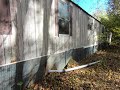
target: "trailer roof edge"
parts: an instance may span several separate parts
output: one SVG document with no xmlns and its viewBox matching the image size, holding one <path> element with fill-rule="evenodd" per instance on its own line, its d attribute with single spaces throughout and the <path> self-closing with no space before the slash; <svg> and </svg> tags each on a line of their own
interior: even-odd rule
<svg viewBox="0 0 120 90">
<path fill-rule="evenodd" d="M 81 7 L 77 4 L 71 0 L 69 0 L 70 2 L 79 8 L 88 15 L 90 16 L 103 25 L 101 22 L 102 21 L 100 21 L 93 16 L 91 15 Z"/>
</svg>

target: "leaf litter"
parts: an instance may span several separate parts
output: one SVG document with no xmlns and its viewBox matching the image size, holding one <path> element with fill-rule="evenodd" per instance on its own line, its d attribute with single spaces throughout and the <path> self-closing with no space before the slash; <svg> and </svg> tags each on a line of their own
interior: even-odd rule
<svg viewBox="0 0 120 90">
<path fill-rule="evenodd" d="M 44 77 L 43 81 L 38 85 L 38 83 L 36 89 L 30 86 L 31 90 L 67 90 L 65 89 L 72 90 L 120 90 L 120 47 L 116 46 L 112 46 L 107 49 L 103 50 L 101 50 L 92 55 L 81 60 L 77 62 L 74 60 L 70 60 L 70 61 L 67 68 L 70 68 L 89 63 L 100 60 L 100 63 L 81 69 L 64 73 L 50 73 Z M 34 86 L 36 86 L 35 84 Z"/>
</svg>

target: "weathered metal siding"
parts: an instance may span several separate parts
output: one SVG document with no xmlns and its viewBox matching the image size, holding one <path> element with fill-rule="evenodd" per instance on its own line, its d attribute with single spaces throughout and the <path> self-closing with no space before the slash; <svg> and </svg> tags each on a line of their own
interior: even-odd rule
<svg viewBox="0 0 120 90">
<path fill-rule="evenodd" d="M 17 83 L 21 81 L 23 81 L 25 85 L 23 86 L 29 86 L 30 84 L 35 82 L 42 78 L 42 77 L 45 73 L 46 69 L 50 69 L 54 66 L 58 69 L 63 69 L 68 62 L 72 57 L 76 57 L 76 60 L 79 60 L 95 52 L 97 49 L 96 45 L 98 44 L 98 37 L 97 37 L 100 32 L 101 28 L 100 23 L 80 9 L 80 8 L 76 7 L 76 5 L 72 4 L 73 9 L 72 16 L 72 35 L 73 36 L 60 34 L 60 35 L 56 34 L 56 28 L 57 26 L 55 21 L 56 17 L 56 13 L 57 13 L 55 9 L 56 5 L 56 0 L 10 0 L 10 5 L 11 19 L 12 27 L 11 34 L 9 35 L 0 35 L 0 67 L 0 90 L 16 90 L 18 87 Z M 92 30 L 88 30 L 88 25 L 89 21 L 88 17 L 90 17 L 93 22 L 93 29 Z M 94 28 L 94 23 L 97 23 L 97 28 Z"/>
<path fill-rule="evenodd" d="M 24 86 L 28 86 L 36 82 L 37 81 L 42 80 L 43 76 L 44 75 L 46 70 L 46 66 L 47 60 L 51 60 L 50 64 L 49 62 L 49 68 L 51 64 L 55 63 L 55 65 L 57 68 L 58 69 L 63 69 L 66 64 L 67 64 L 69 59 L 71 58 L 73 50 L 70 50 L 59 54 L 49 56 L 48 54 L 48 56 L 44 56 L 40 58 L 36 59 L 32 59 L 28 61 L 24 61 L 19 63 L 15 63 L 10 65 L 0 67 L 0 90 L 19 90 L 19 85 L 17 85 L 18 83 L 23 82 L 24 84 Z"/>
<path fill-rule="evenodd" d="M 71 6 L 73 6 L 72 19 L 72 36 L 68 35 L 61 35 L 63 34 L 56 36 L 55 33 L 55 13 L 56 15 L 55 8 L 55 0 L 48 0 L 50 1 L 44 0 L 10 0 L 11 19 L 12 25 L 11 35 L 0 35 L 1 37 L 1 64 L 6 64 L 19 61 L 33 58 L 41 56 L 54 54 L 57 53 L 64 52 L 71 49 L 76 48 L 80 48 L 84 46 L 97 45 L 97 39 L 95 42 L 95 39 L 99 30 L 99 22 L 98 22 L 91 17 L 89 16 L 83 11 L 74 5 Z M 96 29 L 90 30 L 88 30 L 88 21 L 89 23 L 88 17 L 90 17 L 92 21 L 93 20 L 98 24 Z M 94 27 L 94 22 L 93 25 Z"/>
<path fill-rule="evenodd" d="M 32 58 L 39 56 L 47 55 L 55 52 L 55 43 L 54 45 L 55 40 L 53 38 L 54 33 L 55 29 L 55 12 L 54 8 L 55 8 L 54 0 L 48 0 L 50 1 L 44 0 L 10 0 L 11 19 L 12 25 L 11 35 L 0 35 L 1 37 L 1 60 L 1 64 L 7 64 L 12 62 L 24 60 Z M 3 46 L 3 50 L 2 48 Z"/>
<path fill-rule="evenodd" d="M 2 64 L 7 64 L 12 62 L 24 60 L 40 56 L 49 55 L 51 54 L 63 52 L 73 48 L 73 37 L 68 35 L 63 35 L 55 36 L 55 0 L 48 0 L 50 1 L 44 0 L 10 0 L 11 15 L 12 19 L 11 18 L 12 26 L 12 34 L 6 36 L 6 39 L 4 39 L 4 43 L 2 40 L 2 44 L 5 49 L 5 50 L 0 50 L 6 52 L 4 53 L 3 53 L 4 59 L 6 58 L 6 60 L 0 60 L 5 62 Z M 7 49 L 8 46 L 10 48 L 10 50 L 8 50 Z M 75 35 L 74 33 L 73 36 Z"/>
</svg>

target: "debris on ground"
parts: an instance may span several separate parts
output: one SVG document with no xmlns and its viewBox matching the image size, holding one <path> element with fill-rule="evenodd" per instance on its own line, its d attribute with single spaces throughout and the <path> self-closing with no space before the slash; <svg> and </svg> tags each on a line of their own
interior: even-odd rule
<svg viewBox="0 0 120 90">
<path fill-rule="evenodd" d="M 68 67 L 67 68 L 75 67 L 81 65 L 87 64 L 88 63 L 92 63 L 90 62 L 101 60 L 101 62 L 95 65 L 81 69 L 64 73 L 49 73 L 44 79 L 41 84 L 40 84 L 33 88 L 40 88 L 36 90 L 67 90 L 65 89 L 72 90 L 120 90 L 120 47 L 116 47 L 112 46 L 108 49 L 99 51 L 96 53 L 78 62 L 74 61 L 76 60 L 72 60 L 68 63 Z M 33 90 L 32 88 L 31 90 Z"/>
</svg>

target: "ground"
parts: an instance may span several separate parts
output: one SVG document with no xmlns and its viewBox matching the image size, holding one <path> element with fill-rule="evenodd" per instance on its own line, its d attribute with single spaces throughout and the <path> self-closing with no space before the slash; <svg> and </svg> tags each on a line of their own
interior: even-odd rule
<svg viewBox="0 0 120 90">
<path fill-rule="evenodd" d="M 120 47 L 116 46 L 110 46 L 109 49 L 103 50 L 101 50 L 94 54 L 84 59 L 77 62 L 74 60 L 70 60 L 70 61 L 67 68 L 74 67 L 88 63 L 95 61 L 96 61 L 100 60 L 101 62 L 95 65 L 90 66 L 85 68 L 73 71 L 72 71 L 65 73 L 50 73 L 46 76 L 45 77 L 41 84 L 33 85 L 29 88 L 32 90 L 66 90 L 66 89 L 71 90 L 120 90 Z"/>
</svg>

